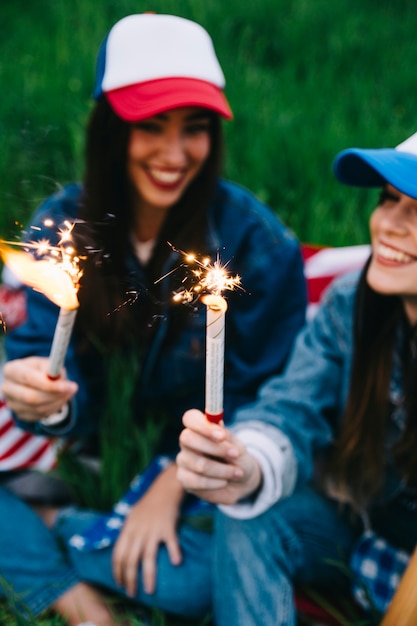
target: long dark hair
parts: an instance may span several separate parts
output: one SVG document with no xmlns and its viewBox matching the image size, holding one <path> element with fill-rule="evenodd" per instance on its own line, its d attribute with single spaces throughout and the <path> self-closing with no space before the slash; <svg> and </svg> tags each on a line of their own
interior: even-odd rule
<svg viewBox="0 0 417 626">
<path fill-rule="evenodd" d="M 400 355 L 403 364 L 406 421 L 404 432 L 392 450 L 397 469 L 407 482 L 416 481 L 417 459 L 415 452 L 417 444 L 417 394 L 416 390 L 417 374 L 416 360 L 411 358 L 410 330 L 400 297 L 379 294 L 367 284 L 366 275 L 370 260 L 360 278 L 356 299 L 354 323 L 354 348 L 350 389 L 341 430 L 334 449 L 327 471 L 331 488 L 342 500 L 350 502 L 357 510 L 363 509 L 382 488 L 387 465 L 386 444 L 386 434 L 390 412 L 389 394 L 395 344 L 398 339 L 398 326 L 403 325 L 405 334 L 403 348 Z"/>
<path fill-rule="evenodd" d="M 200 172 L 187 189 L 178 203 L 171 208 L 159 235 L 152 257 L 146 269 L 148 279 L 146 287 L 135 284 L 126 265 L 126 251 L 131 248 L 130 235 L 134 221 L 133 211 L 129 196 L 130 186 L 127 175 L 127 149 L 131 126 L 117 116 L 103 96 L 97 103 L 91 115 L 87 130 L 86 153 L 86 164 L 82 202 L 74 237 L 79 249 L 97 250 L 95 254 L 89 253 L 79 293 L 80 307 L 77 323 L 108 346 L 117 346 L 142 332 L 150 322 L 159 301 L 161 285 L 154 281 L 161 276 L 162 269 L 171 251 L 166 241 L 172 242 L 177 248 L 198 250 L 205 254 L 207 246 L 207 207 L 213 194 L 216 180 L 221 170 L 223 145 L 221 124 L 218 114 L 210 114 L 210 129 L 211 151 Z M 139 291 L 140 306 L 121 306 L 126 300 L 126 292 Z M 116 315 L 108 315 L 113 311 L 117 311 Z"/>
</svg>

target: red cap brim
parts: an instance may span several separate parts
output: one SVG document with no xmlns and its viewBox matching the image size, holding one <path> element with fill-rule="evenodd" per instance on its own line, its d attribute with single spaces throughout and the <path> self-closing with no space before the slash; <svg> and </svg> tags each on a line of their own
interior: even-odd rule
<svg viewBox="0 0 417 626">
<path fill-rule="evenodd" d="M 212 110 L 227 119 L 232 119 L 233 114 L 222 90 L 214 85 L 202 80 L 187 78 L 167 78 L 145 82 L 124 87 L 107 92 L 105 96 L 116 114 L 125 121 L 134 122 L 150 117 L 171 109 L 182 107 L 194 106 Z"/>
</svg>

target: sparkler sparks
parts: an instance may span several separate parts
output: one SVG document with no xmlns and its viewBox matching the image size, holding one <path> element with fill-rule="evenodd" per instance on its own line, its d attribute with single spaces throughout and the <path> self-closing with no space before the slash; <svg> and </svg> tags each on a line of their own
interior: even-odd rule
<svg viewBox="0 0 417 626">
<path fill-rule="evenodd" d="M 43 293 L 58 306 L 70 309 L 78 308 L 78 301 L 77 294 L 82 273 L 80 266 L 81 260 L 85 258 L 76 254 L 72 241 L 71 234 L 74 224 L 66 221 L 63 227 L 58 230 L 59 240 L 57 245 L 52 245 L 48 239 L 43 238 L 38 241 L 18 242 L 1 240 L 0 245 L 0 253 L 5 263 L 23 283 Z M 52 220 L 45 220 L 45 225 L 49 227 L 53 225 Z M 23 250 L 14 250 L 15 246 Z M 36 227 L 31 227 L 36 231 Z"/>
<path fill-rule="evenodd" d="M 184 257 L 184 262 L 179 267 L 186 267 L 193 266 L 183 280 L 184 287 L 174 292 L 173 298 L 174 302 L 189 304 L 193 303 L 204 294 L 211 294 L 219 296 L 226 290 L 243 289 L 241 285 L 241 279 L 239 275 L 231 276 L 227 270 L 227 262 L 224 266 L 220 261 L 219 257 L 213 262 L 207 257 L 200 258 L 192 253 L 188 253 L 176 248 L 168 241 L 170 248 Z M 165 278 L 171 273 L 177 271 L 178 267 L 168 274 L 159 279 L 156 283 Z"/>
</svg>

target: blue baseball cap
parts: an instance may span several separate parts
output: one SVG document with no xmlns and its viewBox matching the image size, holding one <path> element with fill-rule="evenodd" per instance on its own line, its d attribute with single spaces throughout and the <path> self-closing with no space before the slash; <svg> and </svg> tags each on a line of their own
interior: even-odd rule
<svg viewBox="0 0 417 626">
<path fill-rule="evenodd" d="M 370 149 L 352 148 L 344 150 L 337 155 L 333 164 L 334 176 L 341 182 L 348 185 L 362 187 L 382 187 L 386 182 L 390 184 L 401 192 L 417 200 L 417 132 L 394 148 Z"/>
</svg>

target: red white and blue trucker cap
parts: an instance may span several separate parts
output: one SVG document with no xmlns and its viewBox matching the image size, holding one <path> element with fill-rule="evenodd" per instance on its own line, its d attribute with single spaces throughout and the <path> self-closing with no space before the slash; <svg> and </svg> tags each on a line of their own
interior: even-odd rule
<svg viewBox="0 0 417 626">
<path fill-rule="evenodd" d="M 353 186 L 364 187 L 381 187 L 387 182 L 401 192 L 417 200 L 417 132 L 403 142 L 394 148 L 370 149 L 353 148 L 344 150 L 337 155 L 334 161 L 333 170 L 336 177 L 340 182 Z"/>
<path fill-rule="evenodd" d="M 112 27 L 101 46 L 98 54 L 94 95 L 96 99 L 104 94 L 115 113 L 126 121 L 132 122 L 141 120 L 174 108 L 190 106 L 202 107 L 214 111 L 227 119 L 232 119 L 232 112 L 224 94 L 225 79 L 210 36 L 203 27 L 190 20 L 172 15 L 146 13 L 130 15 L 120 20 Z"/>
</svg>

